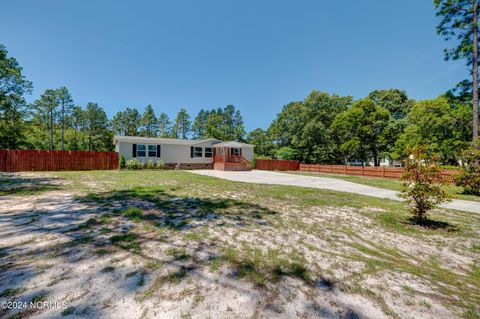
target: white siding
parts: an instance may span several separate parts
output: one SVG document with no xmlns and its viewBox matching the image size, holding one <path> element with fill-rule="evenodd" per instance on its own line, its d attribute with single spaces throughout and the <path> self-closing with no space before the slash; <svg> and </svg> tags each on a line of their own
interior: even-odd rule
<svg viewBox="0 0 480 319">
<path fill-rule="evenodd" d="M 161 144 L 161 157 L 148 157 L 148 151 L 147 153 L 147 157 L 135 157 L 140 161 L 157 160 L 161 160 L 165 163 L 212 163 L 214 158 L 206 158 L 204 148 L 207 147 L 212 147 L 212 142 L 206 142 L 200 144 L 190 145 Z M 135 143 L 131 142 L 118 142 L 115 148 L 120 154 L 124 156 L 127 161 L 133 158 L 132 154 L 133 150 L 133 144 L 158 145 L 156 144 L 141 143 L 139 142 Z M 202 157 L 190 157 L 191 146 L 198 147 L 202 147 Z"/>
<path fill-rule="evenodd" d="M 253 161 L 254 149 L 253 147 L 243 147 L 242 150 L 242 154 L 244 158 L 251 162 Z"/>
</svg>

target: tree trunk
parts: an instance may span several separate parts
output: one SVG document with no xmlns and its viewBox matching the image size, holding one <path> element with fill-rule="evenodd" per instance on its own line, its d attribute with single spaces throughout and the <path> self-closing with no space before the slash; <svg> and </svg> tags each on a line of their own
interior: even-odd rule
<svg viewBox="0 0 480 319">
<path fill-rule="evenodd" d="M 374 162 L 374 166 L 379 166 L 379 162 L 378 157 L 376 153 L 373 154 Z"/>
<path fill-rule="evenodd" d="M 472 67 L 473 67 L 472 73 L 473 79 L 473 124 L 473 138 L 474 146 L 478 138 L 478 106 L 479 102 L 478 89 L 478 24 L 478 0 L 474 0 L 473 5 L 473 63 Z"/>
<path fill-rule="evenodd" d="M 50 112 L 50 150 L 53 150 L 53 109 L 51 109 Z"/>
<path fill-rule="evenodd" d="M 75 128 L 74 131 L 74 150 L 78 150 L 77 141 L 77 128 Z"/>
<path fill-rule="evenodd" d="M 92 148 L 92 128 L 90 128 L 89 133 L 89 149 L 91 152 Z"/>
<path fill-rule="evenodd" d="M 65 120 L 65 104 L 62 100 L 62 124 L 61 141 L 61 150 L 64 150 L 64 138 Z"/>
</svg>

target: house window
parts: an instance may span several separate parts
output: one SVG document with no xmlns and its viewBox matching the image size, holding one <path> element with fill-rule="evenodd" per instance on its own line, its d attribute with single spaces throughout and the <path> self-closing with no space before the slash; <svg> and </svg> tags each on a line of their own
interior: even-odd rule
<svg viewBox="0 0 480 319">
<path fill-rule="evenodd" d="M 213 149 L 210 147 L 206 147 L 205 150 L 205 157 L 210 157 L 210 159 L 213 155 Z"/>
<path fill-rule="evenodd" d="M 138 144 L 137 147 L 137 157 L 146 157 L 146 145 L 142 144 Z"/>
<path fill-rule="evenodd" d="M 194 157 L 202 157 L 203 153 L 203 151 L 202 147 L 195 147 L 194 150 Z"/>
<path fill-rule="evenodd" d="M 240 155 L 240 152 L 239 148 L 232 148 L 231 150 L 231 154 L 234 155 Z"/>
<path fill-rule="evenodd" d="M 148 157 L 157 157 L 157 146 L 155 145 L 148 145 Z"/>
</svg>

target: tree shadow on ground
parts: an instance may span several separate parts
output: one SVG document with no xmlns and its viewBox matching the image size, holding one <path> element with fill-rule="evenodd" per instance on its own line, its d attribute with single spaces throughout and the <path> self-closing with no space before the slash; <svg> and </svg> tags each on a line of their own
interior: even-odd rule
<svg viewBox="0 0 480 319">
<path fill-rule="evenodd" d="M 406 224 L 412 226 L 416 226 L 431 230 L 444 230 L 448 232 L 454 232 L 458 231 L 458 228 L 454 225 L 451 224 L 447 222 L 435 220 L 427 218 L 423 220 L 418 220 L 413 217 L 409 217 L 405 223 Z"/>
<path fill-rule="evenodd" d="M 0 196 L 17 195 L 31 195 L 38 194 L 43 192 L 56 190 L 60 189 L 58 184 L 59 178 L 51 177 L 33 177 L 29 178 L 21 175 L 17 173 L 0 173 Z"/>
<path fill-rule="evenodd" d="M 83 273 L 80 277 L 88 281 L 111 276 L 110 288 L 102 295 L 98 292 L 103 290 L 98 286 L 97 296 L 108 297 L 113 289 L 117 298 L 134 294 L 147 299 L 169 287 L 175 286 L 190 278 L 216 285 L 221 285 L 201 269 L 212 267 L 221 259 L 221 241 L 201 237 L 202 227 L 223 229 L 227 226 L 239 229 L 248 225 L 259 227 L 269 226 L 269 218 L 275 218 L 277 212 L 257 204 L 230 198 L 214 198 L 180 197 L 171 190 L 167 191 L 159 187 L 139 187 L 126 190 L 103 192 L 83 196 L 65 203 L 57 203 L 54 197 L 42 198 L 43 209 L 36 208 L 32 211 L 16 211 L 0 216 L 0 232 L 6 236 L 13 236 L 13 231 L 38 237 L 57 235 L 62 239 L 47 245 L 28 247 L 29 243 L 13 243 L 0 248 L 0 260 L 3 265 L 0 269 L 0 293 L 6 288 L 21 287 L 51 268 L 40 268 L 60 263 L 62 269 L 73 270 L 81 263 L 94 263 L 87 273 Z M 98 302 L 74 303 L 73 315 L 92 318 L 100 318 L 108 314 L 107 309 L 103 308 L 101 298 Z M 222 287 L 248 295 L 273 293 L 258 285 L 250 288 L 234 283 L 241 276 L 231 276 L 221 282 Z M 31 288 L 21 297 L 28 301 L 40 294 L 54 294 L 58 282 L 54 280 L 46 286 Z M 259 272 L 249 259 L 239 259 L 229 266 L 234 274 L 246 269 L 254 274 Z M 134 270 L 119 266 L 112 260 L 131 258 L 141 261 Z M 312 279 L 311 288 L 330 291 L 334 285 L 324 279 Z M 286 276 L 302 277 L 289 269 L 275 269 L 277 277 Z M 127 284 L 129 278 L 135 278 L 134 284 Z M 121 278 L 125 284 L 119 284 L 115 278 Z M 61 271 L 54 265 L 52 270 Z"/>
<path fill-rule="evenodd" d="M 93 201 L 105 207 L 113 207 L 113 214 L 122 214 L 126 217 L 136 221 L 141 220 L 146 221 L 158 227 L 167 227 L 178 230 L 196 227 L 210 221 L 214 222 L 220 226 L 225 222 L 230 222 L 242 227 L 248 222 L 253 222 L 263 225 L 268 224 L 264 217 L 277 215 L 277 212 L 256 204 L 234 199 L 222 198 L 179 197 L 166 191 L 159 187 L 138 187 L 127 190 L 113 191 L 86 195 L 84 198 L 77 198 L 81 201 Z M 132 206 L 138 210 L 131 210 Z"/>
</svg>

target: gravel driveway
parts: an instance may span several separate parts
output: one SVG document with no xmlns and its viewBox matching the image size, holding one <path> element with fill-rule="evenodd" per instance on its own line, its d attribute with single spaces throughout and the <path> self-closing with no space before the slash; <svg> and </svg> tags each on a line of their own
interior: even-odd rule
<svg viewBox="0 0 480 319">
<path fill-rule="evenodd" d="M 193 170 L 188 172 L 190 172 L 202 175 L 215 177 L 233 181 L 252 183 L 282 185 L 307 187 L 346 192 L 381 198 L 396 200 L 402 200 L 396 196 L 397 192 L 390 190 L 368 186 L 332 178 L 311 176 L 306 176 L 267 171 L 257 170 L 236 172 L 232 171 L 208 170 Z M 452 201 L 441 205 L 441 207 L 477 213 L 480 213 L 480 203 L 476 202 L 454 199 Z"/>
</svg>

